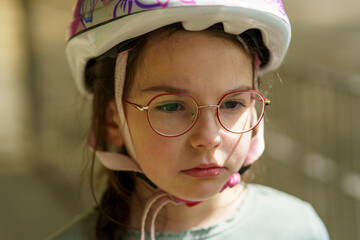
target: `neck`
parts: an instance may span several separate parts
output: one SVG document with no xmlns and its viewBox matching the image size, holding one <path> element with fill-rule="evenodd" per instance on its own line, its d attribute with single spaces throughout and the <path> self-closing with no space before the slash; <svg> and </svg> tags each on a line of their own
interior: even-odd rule
<svg viewBox="0 0 360 240">
<path fill-rule="evenodd" d="M 217 194 L 210 199 L 202 202 L 196 206 L 190 207 L 185 204 L 176 205 L 171 203 L 165 205 L 159 213 L 155 224 L 157 232 L 179 232 L 191 229 L 211 226 L 225 221 L 233 217 L 237 210 L 241 205 L 246 195 L 246 188 L 244 184 L 239 184 L 232 188 L 228 188 L 221 193 Z M 129 222 L 130 226 L 136 229 L 140 229 L 144 206 L 149 198 L 154 194 L 154 190 L 148 185 L 139 179 L 136 184 L 134 196 L 130 204 L 130 217 Z M 148 226 L 145 230 L 149 231 Z"/>
</svg>

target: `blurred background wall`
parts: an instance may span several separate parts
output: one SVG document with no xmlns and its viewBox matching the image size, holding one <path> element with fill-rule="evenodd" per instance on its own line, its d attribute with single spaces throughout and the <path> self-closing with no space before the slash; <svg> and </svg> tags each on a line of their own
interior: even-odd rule
<svg viewBox="0 0 360 240">
<path fill-rule="evenodd" d="M 360 2 L 356 0 L 319 0 L 283 1 L 292 22 L 293 38 L 287 58 L 279 71 L 262 77 L 263 91 L 273 104 L 267 109 L 266 130 L 267 149 L 261 160 L 257 163 L 255 181 L 290 193 L 312 203 L 314 207 L 326 224 L 332 239 L 360 239 L 360 126 L 360 20 Z M 42 239 L 58 229 L 79 213 L 94 204 L 90 196 L 85 175 L 84 188 L 78 188 L 86 151 L 85 139 L 89 118 L 89 104 L 78 95 L 68 69 L 64 52 L 66 28 L 71 18 L 72 0 L 51 1 L 39 0 L 0 0 L 0 203 L 0 239 Z"/>
</svg>

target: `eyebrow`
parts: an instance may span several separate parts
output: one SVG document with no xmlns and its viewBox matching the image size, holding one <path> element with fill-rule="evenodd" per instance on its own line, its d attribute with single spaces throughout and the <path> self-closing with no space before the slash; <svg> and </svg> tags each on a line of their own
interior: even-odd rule
<svg viewBox="0 0 360 240">
<path fill-rule="evenodd" d="M 143 92 L 159 92 L 176 93 L 189 94 L 190 92 L 189 90 L 182 88 L 173 87 L 168 85 L 157 85 L 159 86 L 154 86 L 141 90 Z M 252 90 L 253 90 L 253 88 L 252 86 L 242 85 L 234 89 L 227 91 L 227 93 L 239 91 Z"/>
<path fill-rule="evenodd" d="M 153 86 L 142 90 L 140 91 L 147 92 L 159 92 L 176 93 L 183 93 L 188 94 L 189 92 L 189 90 L 181 88 L 178 88 L 167 85 L 160 85 L 156 86 Z"/>
<path fill-rule="evenodd" d="M 250 90 L 254 90 L 252 86 L 243 85 L 239 87 L 231 90 L 229 92 L 243 91 Z"/>
</svg>

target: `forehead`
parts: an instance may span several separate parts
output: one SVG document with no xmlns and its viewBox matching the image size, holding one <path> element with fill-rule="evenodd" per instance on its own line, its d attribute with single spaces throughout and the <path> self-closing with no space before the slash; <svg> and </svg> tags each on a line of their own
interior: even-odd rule
<svg viewBox="0 0 360 240">
<path fill-rule="evenodd" d="M 141 91 L 159 85 L 169 85 L 175 88 L 183 88 L 188 89 L 190 94 L 199 90 L 207 90 L 203 88 L 216 89 L 226 92 L 229 89 L 242 87 L 239 85 L 245 85 L 252 86 L 252 62 L 249 54 L 245 52 L 240 43 L 224 33 L 210 31 L 192 32 L 181 30 L 175 30 L 171 31 L 164 31 L 150 35 L 146 43 L 143 51 L 141 69 L 135 78 L 137 89 Z M 213 89 L 210 93 L 214 93 Z"/>
</svg>

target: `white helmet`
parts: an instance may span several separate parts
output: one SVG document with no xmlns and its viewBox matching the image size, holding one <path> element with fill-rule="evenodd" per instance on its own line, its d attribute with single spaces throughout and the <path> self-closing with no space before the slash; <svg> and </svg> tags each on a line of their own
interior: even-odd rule
<svg viewBox="0 0 360 240">
<path fill-rule="evenodd" d="M 191 31 L 203 30 L 218 23 L 222 24 L 225 32 L 231 34 L 238 35 L 249 29 L 257 29 L 261 31 L 263 44 L 267 47 L 269 54 L 269 61 L 260 68 L 261 72 L 266 72 L 278 68 L 282 62 L 289 46 L 291 35 L 291 29 L 289 20 L 286 14 L 281 0 L 78 0 L 75 8 L 74 19 L 70 27 L 66 52 L 73 76 L 81 93 L 87 96 L 91 96 L 91 92 L 85 85 L 85 69 L 88 61 L 101 55 L 120 43 L 145 34 L 156 29 L 175 23 L 182 23 L 184 29 Z"/>
</svg>

